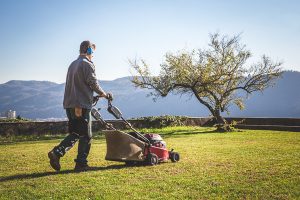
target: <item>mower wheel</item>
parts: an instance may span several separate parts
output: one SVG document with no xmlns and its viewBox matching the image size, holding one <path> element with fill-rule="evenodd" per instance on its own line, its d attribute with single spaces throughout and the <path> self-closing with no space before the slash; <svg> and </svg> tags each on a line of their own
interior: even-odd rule
<svg viewBox="0 0 300 200">
<path fill-rule="evenodd" d="M 179 153 L 175 152 L 171 152 L 170 154 L 170 158 L 172 162 L 178 162 L 180 160 L 180 156 Z"/>
<path fill-rule="evenodd" d="M 147 164 L 152 166 L 158 164 L 158 156 L 156 154 L 152 153 L 151 152 L 148 156 L 147 160 Z"/>
</svg>

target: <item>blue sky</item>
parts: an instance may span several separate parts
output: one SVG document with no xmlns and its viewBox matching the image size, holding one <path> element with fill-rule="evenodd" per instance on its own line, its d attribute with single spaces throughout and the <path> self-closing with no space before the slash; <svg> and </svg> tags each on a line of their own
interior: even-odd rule
<svg viewBox="0 0 300 200">
<path fill-rule="evenodd" d="M 276 61 L 284 61 L 283 69 L 300 71 L 300 0 L 266 0 L 262 1 L 254 0 L 250 1 L 234 0 L 213 0 L 209 1 L 195 0 L 130 0 L 116 1 L 112 0 L 102 1 L 91 0 L 87 1 L 66 0 L 62 1 L 56 0 L 29 0 L 23 1 L 11 0 L 7 1 L 1 0 L 0 25 L 0 56 L 1 60 L 0 67 L 0 84 L 12 80 L 46 80 L 60 83 L 64 83 L 68 65 L 78 56 L 79 44 L 84 40 L 88 39 L 97 44 L 95 55 L 96 72 L 99 79 L 109 80 L 130 75 L 128 59 L 133 58 L 145 58 L 150 65 L 153 73 L 159 73 L 159 65 L 163 60 L 165 53 L 186 49 L 194 49 L 207 47 L 209 33 L 218 31 L 222 34 L 235 34 L 242 33 L 242 41 L 253 54 L 252 63 L 259 59 L 262 54 L 266 54 Z"/>
</svg>

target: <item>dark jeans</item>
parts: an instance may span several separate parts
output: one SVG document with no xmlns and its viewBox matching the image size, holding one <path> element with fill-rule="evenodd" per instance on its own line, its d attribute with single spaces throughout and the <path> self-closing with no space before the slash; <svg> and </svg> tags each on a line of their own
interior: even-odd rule
<svg viewBox="0 0 300 200">
<path fill-rule="evenodd" d="M 73 147 L 75 143 L 79 140 L 78 149 L 78 154 L 76 160 L 75 158 L 75 162 L 85 164 L 88 162 L 87 159 L 90 149 L 91 145 L 92 134 L 91 129 L 91 113 L 89 109 L 82 109 L 82 116 L 78 118 L 75 114 L 75 109 L 73 108 L 67 108 L 66 110 L 67 116 L 69 120 L 68 124 L 69 126 L 69 135 L 57 146 L 53 149 L 55 154 L 60 157 L 64 156 L 67 151 Z"/>
</svg>

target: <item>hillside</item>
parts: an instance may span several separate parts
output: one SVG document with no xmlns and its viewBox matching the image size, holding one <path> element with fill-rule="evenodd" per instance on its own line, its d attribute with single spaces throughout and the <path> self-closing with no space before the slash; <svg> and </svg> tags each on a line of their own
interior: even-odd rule
<svg viewBox="0 0 300 200">
<path fill-rule="evenodd" d="M 125 77 L 110 81 L 99 81 L 104 90 L 112 92 L 115 97 L 114 104 L 119 107 L 127 118 L 143 116 L 164 115 L 208 116 L 210 114 L 205 107 L 197 102 L 194 97 L 176 95 L 170 95 L 164 98 L 160 98 L 154 103 L 151 97 L 147 97 L 149 90 L 136 89 L 130 81 L 130 77 Z M 2 113 L 10 109 L 16 110 L 18 115 L 25 117 L 34 119 L 39 118 L 65 118 L 65 113 L 62 106 L 64 88 L 64 84 L 60 84 L 44 81 L 10 81 L 0 85 L 0 112 Z M 278 80 L 277 84 L 272 88 L 267 89 L 264 93 L 256 93 L 250 96 L 246 101 L 246 109 L 242 111 L 233 106 L 230 115 L 236 117 L 242 116 L 249 117 L 300 117 L 300 95 L 298 87 L 300 84 L 300 72 L 287 71 L 283 74 L 282 78 Z M 107 107 L 106 102 L 103 100 L 98 104 L 103 108 Z M 103 110 L 102 112 L 105 118 L 112 118 Z"/>
</svg>

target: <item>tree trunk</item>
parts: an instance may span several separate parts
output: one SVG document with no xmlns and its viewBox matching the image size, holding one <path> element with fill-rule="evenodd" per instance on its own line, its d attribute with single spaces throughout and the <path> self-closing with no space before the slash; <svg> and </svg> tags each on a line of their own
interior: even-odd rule
<svg viewBox="0 0 300 200">
<path fill-rule="evenodd" d="M 222 117 L 219 110 L 215 110 L 214 115 L 215 118 L 218 124 L 227 124 L 226 120 Z"/>
<path fill-rule="evenodd" d="M 220 111 L 221 110 L 215 110 L 214 115 L 215 118 L 217 122 L 216 127 L 217 127 L 217 131 L 220 132 L 226 132 L 231 131 L 231 127 L 228 125 L 226 120 L 221 116 Z"/>
</svg>

